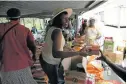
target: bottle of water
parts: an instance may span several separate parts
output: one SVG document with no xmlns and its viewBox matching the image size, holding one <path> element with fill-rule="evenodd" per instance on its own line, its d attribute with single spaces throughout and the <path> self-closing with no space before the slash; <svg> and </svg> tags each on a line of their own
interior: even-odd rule
<svg viewBox="0 0 127 84">
<path fill-rule="evenodd" d="M 90 74 L 87 73 L 86 76 L 86 81 L 85 79 L 86 83 L 84 84 L 90 84 Z"/>
<path fill-rule="evenodd" d="M 91 74 L 92 84 L 95 84 L 95 75 L 93 74 Z"/>
<path fill-rule="evenodd" d="M 107 75 L 110 76 L 111 74 L 111 69 L 108 67 L 106 67 Z"/>
</svg>

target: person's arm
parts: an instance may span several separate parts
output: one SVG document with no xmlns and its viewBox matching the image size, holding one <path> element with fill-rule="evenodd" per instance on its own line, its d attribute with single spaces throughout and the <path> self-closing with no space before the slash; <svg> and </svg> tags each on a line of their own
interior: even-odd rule
<svg viewBox="0 0 127 84">
<path fill-rule="evenodd" d="M 31 51 L 33 55 L 34 60 L 36 57 L 36 47 L 33 35 L 32 34 L 29 30 L 27 36 L 27 45 L 28 47 Z"/>
<path fill-rule="evenodd" d="M 65 58 L 75 56 L 81 55 L 82 56 L 88 56 L 84 53 L 80 52 L 71 52 L 67 51 L 69 52 L 60 51 L 62 40 L 62 34 L 61 30 L 57 29 L 55 30 L 54 30 L 51 37 L 53 42 L 52 51 L 53 56 L 56 58 Z"/>
<path fill-rule="evenodd" d="M 121 78 L 125 81 L 126 81 L 126 70 L 125 70 L 122 68 L 116 65 L 111 62 L 104 56 L 102 56 L 101 59 L 108 64 L 113 71 Z M 101 51 L 101 53 L 102 53 L 102 52 Z"/>
<path fill-rule="evenodd" d="M 101 32 L 100 28 L 96 28 L 97 32 L 97 36 L 96 39 L 100 39 L 102 35 Z"/>
</svg>

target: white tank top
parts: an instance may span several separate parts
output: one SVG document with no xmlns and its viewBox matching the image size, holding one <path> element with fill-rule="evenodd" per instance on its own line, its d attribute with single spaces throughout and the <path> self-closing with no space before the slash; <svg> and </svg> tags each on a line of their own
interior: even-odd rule
<svg viewBox="0 0 127 84">
<path fill-rule="evenodd" d="M 42 54 L 43 60 L 50 64 L 55 65 L 60 63 L 61 58 L 54 58 L 52 54 L 52 48 L 53 42 L 51 38 L 52 33 L 55 29 L 59 29 L 60 28 L 53 27 L 51 27 L 48 31 L 46 36 L 45 41 L 46 44 L 43 49 Z M 62 34 L 62 39 L 61 43 L 62 41 L 60 51 L 63 51 L 63 48 L 65 44 L 65 40 Z M 61 30 L 62 29 L 60 29 L 60 30 Z"/>
</svg>

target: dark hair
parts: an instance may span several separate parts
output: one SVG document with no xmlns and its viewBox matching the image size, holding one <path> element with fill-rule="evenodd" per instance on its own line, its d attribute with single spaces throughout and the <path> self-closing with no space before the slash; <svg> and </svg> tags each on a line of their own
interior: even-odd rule
<svg viewBox="0 0 127 84">
<path fill-rule="evenodd" d="M 85 19 L 84 22 L 87 22 L 87 19 Z"/>
<path fill-rule="evenodd" d="M 85 19 L 83 25 L 82 23 L 82 27 L 81 27 L 79 32 L 81 36 L 85 34 L 85 32 L 87 25 L 87 19 Z"/>
<path fill-rule="evenodd" d="M 63 15 L 67 15 L 68 13 L 65 11 L 61 13 L 53 19 L 52 26 L 59 27 L 57 28 L 62 28 L 62 20 L 61 16 Z"/>
<path fill-rule="evenodd" d="M 84 24 L 82 24 L 83 32 L 87 26 L 87 22 L 84 22 Z"/>
<path fill-rule="evenodd" d="M 12 8 L 7 11 L 7 16 L 8 16 L 10 20 L 18 20 L 20 18 L 20 14 L 21 14 L 19 9 L 15 8 Z"/>
<path fill-rule="evenodd" d="M 90 19 L 89 22 L 89 24 L 90 22 L 89 27 L 93 27 L 95 24 L 95 19 Z"/>
<path fill-rule="evenodd" d="M 15 21 L 19 19 L 20 18 L 9 18 L 9 20 L 15 20 Z"/>
</svg>

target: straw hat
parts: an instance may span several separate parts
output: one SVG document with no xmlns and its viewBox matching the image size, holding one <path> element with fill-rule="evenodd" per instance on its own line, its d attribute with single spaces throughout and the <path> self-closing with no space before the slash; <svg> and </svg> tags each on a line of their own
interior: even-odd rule
<svg viewBox="0 0 127 84">
<path fill-rule="evenodd" d="M 67 12 L 68 13 L 68 17 L 70 17 L 71 16 L 73 12 L 72 8 L 67 8 L 65 9 L 58 9 L 53 13 L 54 17 L 53 15 L 52 20 L 61 13 L 63 12 Z"/>
</svg>

